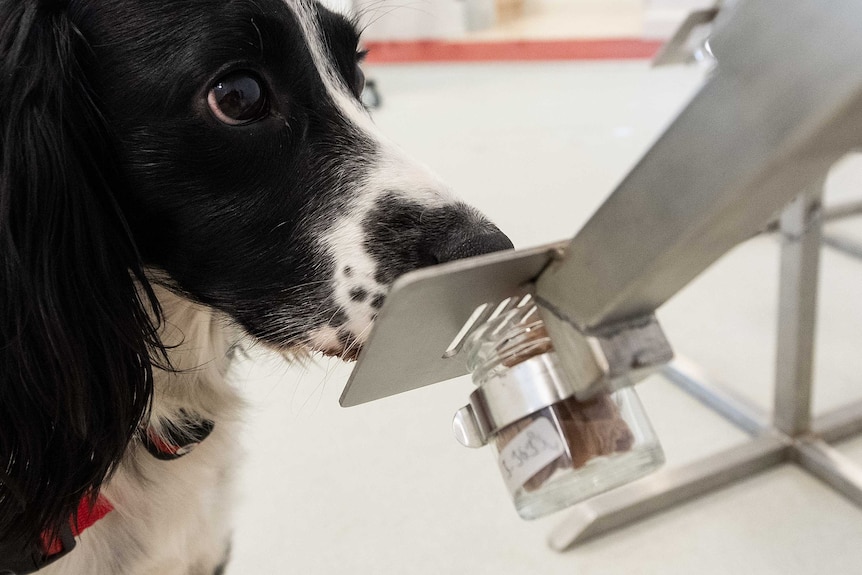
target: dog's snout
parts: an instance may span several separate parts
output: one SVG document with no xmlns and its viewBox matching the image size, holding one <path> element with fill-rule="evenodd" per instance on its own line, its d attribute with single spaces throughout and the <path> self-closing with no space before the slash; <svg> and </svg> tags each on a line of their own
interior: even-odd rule
<svg viewBox="0 0 862 575">
<path fill-rule="evenodd" d="M 389 197 L 366 215 L 363 222 L 364 244 L 374 263 L 374 281 L 385 288 L 389 286 L 401 275 L 419 268 L 513 248 L 511 240 L 476 209 L 458 202 L 432 207 L 399 198 Z M 345 246 L 348 242 L 356 240 L 346 239 Z"/>
<path fill-rule="evenodd" d="M 450 232 L 442 241 L 431 247 L 430 254 L 435 263 L 442 263 L 514 248 L 510 239 L 493 224 L 486 223 L 479 227 L 464 227 Z"/>
</svg>

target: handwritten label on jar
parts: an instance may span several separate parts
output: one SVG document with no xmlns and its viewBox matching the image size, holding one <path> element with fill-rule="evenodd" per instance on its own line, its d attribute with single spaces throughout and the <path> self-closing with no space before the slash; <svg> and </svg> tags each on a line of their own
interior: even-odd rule
<svg viewBox="0 0 862 575">
<path fill-rule="evenodd" d="M 565 449 L 553 424 L 546 417 L 539 417 L 516 436 L 504 447 L 499 452 L 498 463 L 508 489 L 513 493 L 522 486 L 541 470 L 565 453 Z"/>
</svg>

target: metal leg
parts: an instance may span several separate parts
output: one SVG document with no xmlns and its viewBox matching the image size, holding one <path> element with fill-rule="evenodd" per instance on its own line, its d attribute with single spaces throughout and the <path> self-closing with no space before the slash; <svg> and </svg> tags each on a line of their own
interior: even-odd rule
<svg viewBox="0 0 862 575">
<path fill-rule="evenodd" d="M 677 387 L 720 415 L 750 435 L 754 436 L 760 434 L 769 428 L 768 418 L 756 407 L 735 396 L 730 392 L 708 382 L 697 365 L 684 358 L 678 357 L 661 371 L 662 375 Z"/>
<path fill-rule="evenodd" d="M 823 222 L 826 223 L 843 219 L 862 215 L 862 201 L 852 201 L 823 207 L 822 218 Z M 773 233 L 779 230 L 780 224 L 780 220 L 773 220 L 759 233 Z M 825 236 L 823 242 L 829 246 L 829 237 Z"/>
<path fill-rule="evenodd" d="M 826 245 L 849 256 L 862 260 L 862 246 L 859 242 L 834 234 L 830 233 L 824 235 L 823 242 Z"/>
<path fill-rule="evenodd" d="M 840 453 L 819 439 L 812 437 L 805 437 L 798 440 L 793 451 L 793 459 L 806 469 L 857 505 L 862 507 L 862 470 L 855 464 Z"/>
<path fill-rule="evenodd" d="M 774 421 L 777 428 L 790 436 L 796 436 L 809 431 L 811 407 L 811 383 L 813 368 L 819 258 L 821 243 L 821 187 L 812 195 L 802 194 L 782 213 L 780 226 L 782 237 L 780 291 L 779 295 L 778 338 L 776 364 L 776 381 Z"/>
<path fill-rule="evenodd" d="M 828 207 L 824 211 L 824 221 L 830 221 L 855 216 L 862 215 L 862 201 L 852 201 Z"/>
<path fill-rule="evenodd" d="M 836 443 L 862 433 L 862 401 L 857 401 L 816 418 L 812 424 L 813 434 L 828 443 Z"/>
</svg>

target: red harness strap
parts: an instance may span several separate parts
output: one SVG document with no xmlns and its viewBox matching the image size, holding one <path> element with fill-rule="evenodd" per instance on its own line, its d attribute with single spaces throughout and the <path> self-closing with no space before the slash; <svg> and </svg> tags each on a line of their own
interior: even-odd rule
<svg viewBox="0 0 862 575">
<path fill-rule="evenodd" d="M 41 540 L 41 557 L 37 557 L 30 561 L 24 561 L 26 570 L 20 573 L 33 573 L 70 552 L 76 546 L 75 538 L 113 511 L 114 506 L 100 493 L 94 504 L 89 496 L 81 499 L 77 512 L 77 519 L 70 517 L 68 529 L 64 526 L 58 535 L 43 533 Z M 148 427 L 142 434 L 140 438 L 145 448 L 156 458 L 167 461 L 177 459 L 189 453 L 212 432 L 214 425 L 212 421 L 191 416 L 183 412 L 183 418 L 176 429 L 166 429 L 164 438 Z M 0 564 L 0 573 L 4 573 L 4 566 Z"/>
<path fill-rule="evenodd" d="M 79 504 L 77 516 L 77 521 L 70 519 L 70 525 L 72 536 L 77 537 L 84 531 L 103 518 L 114 509 L 112 504 L 103 496 L 99 495 L 94 505 L 91 505 L 89 497 L 83 499 Z M 52 537 L 43 533 L 42 541 L 43 553 L 48 557 L 70 550 L 65 548 L 64 541 L 59 537 Z"/>
</svg>

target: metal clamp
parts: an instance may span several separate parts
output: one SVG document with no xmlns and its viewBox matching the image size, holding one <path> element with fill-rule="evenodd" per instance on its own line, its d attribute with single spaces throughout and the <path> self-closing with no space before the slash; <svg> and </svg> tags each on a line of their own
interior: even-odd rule
<svg viewBox="0 0 862 575">
<path fill-rule="evenodd" d="M 573 396 L 575 391 L 566 377 L 561 377 L 557 353 L 550 352 L 537 356 L 511 368 L 502 376 L 494 379 L 476 389 L 470 396 L 470 403 L 456 413 L 453 423 L 456 438 L 464 446 L 477 448 L 485 445 L 492 436 L 505 427 L 529 415 Z"/>
<path fill-rule="evenodd" d="M 673 351 L 655 316 L 650 315 L 621 323 L 594 333 L 584 333 L 570 322 L 563 319 L 545 307 L 539 306 L 547 330 L 558 352 L 562 368 L 567 375 L 576 397 L 585 400 L 602 391 L 611 392 L 637 383 L 673 359 Z"/>
<path fill-rule="evenodd" d="M 507 370 L 505 374 L 482 385 L 471 394 L 470 403 L 456 413 L 453 423 L 453 430 L 458 441 L 467 447 L 481 447 L 498 431 L 524 417 L 569 398 L 587 399 L 599 392 L 610 392 L 635 384 L 672 359 L 673 353 L 654 315 L 618 326 L 616 330 L 600 334 L 586 335 L 570 324 L 540 307 L 540 312 L 556 350 L 530 359 Z"/>
</svg>

